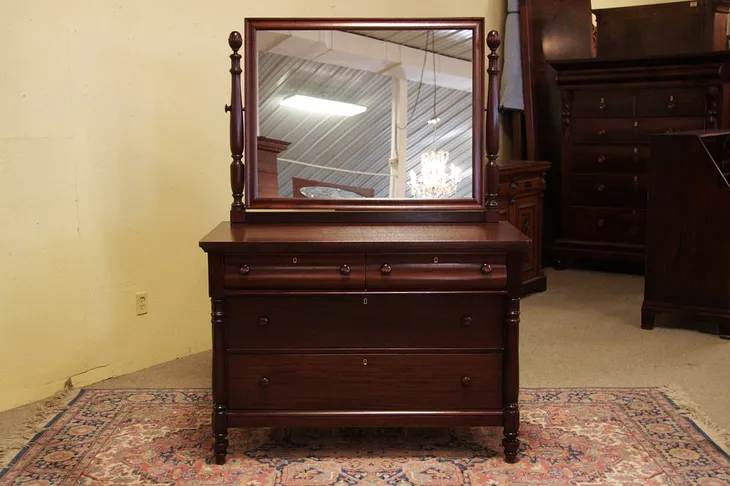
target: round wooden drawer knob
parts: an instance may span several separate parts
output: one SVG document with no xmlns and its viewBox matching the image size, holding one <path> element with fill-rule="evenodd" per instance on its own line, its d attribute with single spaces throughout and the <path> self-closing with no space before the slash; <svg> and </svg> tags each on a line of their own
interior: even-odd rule
<svg viewBox="0 0 730 486">
<path fill-rule="evenodd" d="M 597 189 L 598 192 L 601 193 L 605 190 L 605 185 L 603 184 L 598 184 Z"/>
<path fill-rule="evenodd" d="M 466 376 L 461 379 L 462 386 L 466 387 L 470 387 L 472 382 L 471 378 L 467 376 Z"/>
<path fill-rule="evenodd" d="M 340 267 L 340 273 L 343 275 L 349 275 L 351 272 L 351 268 L 346 264 L 345 264 Z"/>
<path fill-rule="evenodd" d="M 269 322 L 269 321 L 268 317 L 259 317 L 258 322 L 259 326 L 267 326 Z"/>
<path fill-rule="evenodd" d="M 597 220 L 597 226 L 599 227 L 603 227 L 605 224 L 604 218 L 603 220 L 602 218 Z"/>
<path fill-rule="evenodd" d="M 244 265 L 239 269 L 239 273 L 242 275 L 249 275 L 250 271 L 250 267 L 248 265 Z"/>
<path fill-rule="evenodd" d="M 601 103 L 599 106 L 600 111 L 605 111 L 607 109 L 607 105 L 605 103 Z"/>
<path fill-rule="evenodd" d="M 392 271 L 392 269 L 390 265 L 388 264 L 384 264 L 381 268 L 381 274 L 386 275 L 390 275 Z"/>
<path fill-rule="evenodd" d="M 598 135 L 603 137 L 604 136 L 605 136 L 607 132 L 606 129 L 602 128 L 598 131 Z"/>
<path fill-rule="evenodd" d="M 486 275 L 491 273 L 492 272 L 492 268 L 491 265 L 484 263 L 481 267 L 481 272 Z"/>
<path fill-rule="evenodd" d="M 598 157 L 597 161 L 600 165 L 601 164 L 605 163 L 606 159 L 606 157 L 602 155 Z"/>
<path fill-rule="evenodd" d="M 260 387 L 264 388 L 269 386 L 269 379 L 265 377 L 262 377 L 259 382 Z"/>
<path fill-rule="evenodd" d="M 462 319 L 462 325 L 465 327 L 469 327 L 472 325 L 473 321 L 473 319 L 469 316 L 464 316 Z"/>
</svg>

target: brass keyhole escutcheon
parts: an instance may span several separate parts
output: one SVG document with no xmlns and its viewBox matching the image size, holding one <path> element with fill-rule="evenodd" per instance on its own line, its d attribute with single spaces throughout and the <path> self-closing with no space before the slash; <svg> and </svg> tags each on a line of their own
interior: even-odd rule
<svg viewBox="0 0 730 486">
<path fill-rule="evenodd" d="M 368 365 L 368 363 L 367 359 L 363 359 L 363 365 L 366 366 Z"/>
<path fill-rule="evenodd" d="M 674 101 L 674 96 L 670 96 L 669 99 L 669 101 Z"/>
<path fill-rule="evenodd" d="M 297 257 L 293 257 L 292 259 L 292 263 L 295 264 L 299 263 L 298 262 L 298 261 Z"/>
<path fill-rule="evenodd" d="M 439 260 L 438 257 L 434 257 L 433 259 L 433 263 L 436 264 L 440 261 Z"/>
<path fill-rule="evenodd" d="M 602 103 L 606 102 L 605 101 L 605 100 L 602 96 L 600 99 L 601 104 Z"/>
<path fill-rule="evenodd" d="M 368 304 L 368 300 L 366 296 L 364 299 L 363 297 L 363 305 L 367 305 Z"/>
<path fill-rule="evenodd" d="M 635 147 L 633 150 L 633 153 L 636 154 L 638 153 L 638 148 Z"/>
<path fill-rule="evenodd" d="M 639 126 L 639 122 L 638 121 L 634 121 L 634 127 L 638 127 Z"/>
</svg>

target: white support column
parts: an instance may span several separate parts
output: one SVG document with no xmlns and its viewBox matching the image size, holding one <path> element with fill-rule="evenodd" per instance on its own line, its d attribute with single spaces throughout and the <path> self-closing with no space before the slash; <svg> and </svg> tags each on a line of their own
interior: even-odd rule
<svg viewBox="0 0 730 486">
<path fill-rule="evenodd" d="M 392 79 L 392 124 L 391 147 L 390 172 L 393 177 L 391 177 L 389 195 L 392 198 L 405 198 L 406 190 L 406 169 L 407 125 L 407 111 L 408 101 L 407 80 L 403 78 L 394 77 Z"/>
</svg>

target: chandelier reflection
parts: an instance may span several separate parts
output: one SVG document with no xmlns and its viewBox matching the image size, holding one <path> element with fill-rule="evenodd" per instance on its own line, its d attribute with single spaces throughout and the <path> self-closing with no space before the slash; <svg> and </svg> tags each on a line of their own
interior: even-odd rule
<svg viewBox="0 0 730 486">
<path fill-rule="evenodd" d="M 448 197 L 454 194 L 461 179 L 461 170 L 453 164 L 448 165 L 449 152 L 444 150 L 432 150 L 421 154 L 420 177 L 416 174 L 415 170 L 410 170 L 410 179 L 409 183 L 411 190 L 412 196 L 416 198 L 443 198 Z"/>
<path fill-rule="evenodd" d="M 454 194 L 461 179 L 461 170 L 453 164 L 448 164 L 449 152 L 443 149 L 437 150 L 435 146 L 432 150 L 422 153 L 420 163 L 420 177 L 413 168 L 409 172 L 410 180 L 408 181 L 412 197 L 433 199 L 450 197 Z M 436 112 L 436 96 L 437 92 L 435 57 L 436 58 L 435 43 L 432 31 L 427 31 L 426 38 L 426 47 L 423 55 L 428 52 L 429 37 L 431 33 L 431 49 L 433 65 L 433 117 L 426 122 L 433 128 L 434 146 L 437 144 L 436 130 L 440 120 Z M 418 95 L 423 84 L 423 70 L 416 100 L 418 103 Z M 426 61 L 424 56 L 424 68 Z"/>
</svg>

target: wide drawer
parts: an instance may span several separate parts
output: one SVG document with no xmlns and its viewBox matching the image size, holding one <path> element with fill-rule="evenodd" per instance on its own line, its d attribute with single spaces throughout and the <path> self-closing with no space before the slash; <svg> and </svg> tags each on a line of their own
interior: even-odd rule
<svg viewBox="0 0 730 486">
<path fill-rule="evenodd" d="M 634 95 L 632 90 L 590 89 L 576 90 L 573 94 L 572 106 L 571 111 L 574 117 L 630 117 L 634 116 Z"/>
<path fill-rule="evenodd" d="M 642 210 L 572 207 L 567 210 L 566 233 L 567 238 L 579 240 L 603 242 L 615 242 L 641 244 L 645 243 L 646 223 L 646 211 Z"/>
<path fill-rule="evenodd" d="M 651 134 L 686 131 L 703 129 L 705 124 L 705 118 L 683 117 L 674 118 L 644 118 L 640 119 L 626 118 L 607 118 L 603 119 L 597 118 L 586 118 L 572 124 L 572 136 L 575 143 L 619 143 L 634 144 L 649 143 Z"/>
<path fill-rule="evenodd" d="M 502 409 L 502 354 L 292 354 L 270 355 L 228 355 L 228 408 L 246 410 L 435 410 Z"/>
<path fill-rule="evenodd" d="M 706 101 L 706 88 L 702 87 L 696 88 L 687 88 L 673 87 L 671 88 L 655 88 L 639 91 L 637 94 L 637 116 L 642 117 L 662 117 L 695 116 L 700 117 L 705 115 Z"/>
<path fill-rule="evenodd" d="M 645 173 L 647 169 L 647 164 L 649 157 L 649 145 L 573 145 L 572 150 L 572 158 L 571 163 L 573 173 L 633 173 L 638 172 Z"/>
<path fill-rule="evenodd" d="M 279 254 L 260 253 L 258 254 L 238 254 L 225 257 L 224 270 L 224 284 L 227 289 L 275 289 L 279 290 L 306 289 L 331 290 L 365 289 L 365 254 L 315 254 Z"/>
<path fill-rule="evenodd" d="M 484 254 L 466 253 L 462 254 L 414 253 L 385 253 L 383 254 L 368 254 L 366 264 L 367 286 L 369 290 L 385 289 L 420 290 L 501 290 L 507 287 L 506 256 L 503 254 Z"/>
<path fill-rule="evenodd" d="M 287 296 L 257 295 L 226 298 L 225 306 L 227 346 L 228 350 L 288 350 L 353 348 L 445 348 L 500 349 L 503 344 L 504 295 L 471 293 L 465 294 L 373 294 L 319 295 L 291 295 Z"/>
<path fill-rule="evenodd" d="M 621 207 L 632 208 L 645 208 L 647 199 L 647 176 L 642 174 L 627 175 L 621 174 L 603 174 L 591 175 L 581 174 L 571 176 L 571 184 L 570 197 L 573 204 L 580 206 Z"/>
</svg>

